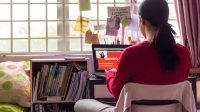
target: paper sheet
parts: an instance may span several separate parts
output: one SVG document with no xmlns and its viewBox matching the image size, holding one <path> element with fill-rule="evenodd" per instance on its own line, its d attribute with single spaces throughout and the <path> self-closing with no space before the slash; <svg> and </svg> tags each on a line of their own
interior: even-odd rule
<svg viewBox="0 0 200 112">
<path fill-rule="evenodd" d="M 89 31 L 86 31 L 85 38 L 85 43 L 90 44 L 99 44 L 100 42 L 99 43 L 99 38 L 98 34 L 94 34 L 91 30 L 87 30 Z"/>
<path fill-rule="evenodd" d="M 111 18 L 107 18 L 106 31 L 106 35 L 117 36 L 118 34 L 118 30 L 120 27 L 120 19 L 118 17 L 115 17 Z"/>
<path fill-rule="evenodd" d="M 128 29 L 136 33 L 136 35 L 133 35 L 137 38 L 143 38 L 143 36 L 140 31 L 139 26 L 139 16 L 137 15 L 133 15 L 131 19 L 129 24 Z"/>
<path fill-rule="evenodd" d="M 133 15 L 130 21 L 128 28 L 129 29 L 133 31 L 139 31 L 139 16 L 137 15 Z"/>
<path fill-rule="evenodd" d="M 91 30 L 87 30 L 89 31 L 86 31 L 85 38 L 85 43 L 91 44 L 92 42 L 92 37 L 93 35 Z"/>
<path fill-rule="evenodd" d="M 92 40 L 92 44 L 99 44 L 100 43 L 99 40 L 98 34 L 93 34 Z"/>
<path fill-rule="evenodd" d="M 90 19 L 85 17 L 79 16 L 78 16 L 75 27 L 74 26 L 74 31 L 78 32 L 85 33 L 89 24 Z"/>
<path fill-rule="evenodd" d="M 94 30 L 104 30 L 106 27 L 106 25 L 104 24 L 100 25 L 96 26 L 98 25 L 94 26 Z"/>
<path fill-rule="evenodd" d="M 108 13 L 108 17 L 119 16 L 117 17 L 123 18 L 121 17 L 131 18 L 130 7 L 128 6 L 124 7 L 107 7 Z"/>
<path fill-rule="evenodd" d="M 86 11 L 91 10 L 91 7 L 90 0 L 79 0 L 79 11 Z"/>
</svg>

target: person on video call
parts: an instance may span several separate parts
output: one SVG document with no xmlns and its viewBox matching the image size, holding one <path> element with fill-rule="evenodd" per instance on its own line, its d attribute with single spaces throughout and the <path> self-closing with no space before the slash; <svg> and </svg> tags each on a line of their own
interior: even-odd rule
<svg viewBox="0 0 200 112">
<path fill-rule="evenodd" d="M 127 82 L 131 82 L 145 84 L 161 85 L 172 84 L 187 80 L 190 68 L 191 68 L 191 62 L 189 50 L 185 47 L 179 44 L 176 44 L 173 34 L 175 33 L 171 26 L 168 22 L 169 14 L 169 8 L 167 2 L 164 0 L 144 0 L 141 4 L 139 10 L 139 27 L 141 32 L 146 39 L 147 40 L 137 44 L 124 49 L 117 63 L 117 66 L 106 73 L 106 81 L 108 89 L 114 97 L 118 98 L 123 87 Z M 107 112 L 113 108 L 108 106 L 102 107 L 102 112 Z M 96 104 L 101 104 L 96 101 Z M 96 110 L 90 110 L 95 112 Z M 94 100 L 90 102 L 95 102 Z M 92 104 L 95 105 L 95 103 Z"/>
<path fill-rule="evenodd" d="M 101 52 L 100 54 L 100 58 L 104 58 L 105 57 L 104 52 Z"/>
</svg>

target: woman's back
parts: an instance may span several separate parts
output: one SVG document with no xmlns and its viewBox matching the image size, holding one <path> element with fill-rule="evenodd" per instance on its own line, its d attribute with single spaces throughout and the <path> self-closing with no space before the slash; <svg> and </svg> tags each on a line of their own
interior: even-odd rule
<svg viewBox="0 0 200 112">
<path fill-rule="evenodd" d="M 132 82 L 144 84 L 148 84 L 161 85 L 172 84 L 186 80 L 188 76 L 189 70 L 191 66 L 190 54 L 187 48 L 179 44 L 176 44 L 176 52 L 179 59 L 179 62 L 173 70 L 165 71 L 164 71 L 160 62 L 159 54 L 157 52 L 155 48 L 146 41 L 145 41 L 136 45 L 126 48 L 122 53 L 120 58 L 117 63 L 117 72 L 107 72 L 106 77 L 107 84 L 109 91 L 114 95 L 112 96 L 118 97 L 122 88 L 124 84 L 128 82 Z"/>
<path fill-rule="evenodd" d="M 179 58 L 179 63 L 174 70 L 167 71 L 163 71 L 161 67 L 159 56 L 154 47 L 149 45 L 148 42 L 145 41 L 135 46 L 132 46 L 126 49 L 126 55 L 125 55 L 128 62 L 127 70 L 130 70 L 129 75 L 130 73 L 130 81 L 133 82 L 141 83 L 146 84 L 172 84 L 185 80 L 187 80 L 189 69 L 191 65 L 190 59 L 189 52 L 186 47 L 183 46 L 179 44 L 176 45 L 176 51 Z M 120 73 L 118 74 L 122 74 L 124 73 Z"/>
</svg>

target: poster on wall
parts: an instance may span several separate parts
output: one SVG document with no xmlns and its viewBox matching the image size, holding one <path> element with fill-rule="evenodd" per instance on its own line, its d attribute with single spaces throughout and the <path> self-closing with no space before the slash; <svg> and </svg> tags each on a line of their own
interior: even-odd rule
<svg viewBox="0 0 200 112">
<path fill-rule="evenodd" d="M 118 34 L 118 30 L 120 27 L 120 21 L 119 17 L 114 17 L 112 18 L 107 18 L 106 31 L 106 35 L 115 36 L 119 35 Z"/>
<path fill-rule="evenodd" d="M 107 7 L 108 13 L 108 17 L 116 17 L 116 16 L 121 18 L 126 17 L 127 18 L 131 18 L 130 9 L 130 7 L 128 6 L 126 7 Z"/>
</svg>

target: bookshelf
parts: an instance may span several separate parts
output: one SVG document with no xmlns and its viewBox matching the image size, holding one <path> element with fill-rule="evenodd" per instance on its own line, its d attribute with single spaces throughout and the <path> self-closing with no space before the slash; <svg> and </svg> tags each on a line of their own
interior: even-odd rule
<svg viewBox="0 0 200 112">
<path fill-rule="evenodd" d="M 73 112 L 73 107 L 76 101 L 80 99 L 82 99 L 86 97 L 86 93 L 88 74 L 89 69 L 88 68 L 88 58 L 84 58 L 80 57 L 82 58 L 78 58 L 48 59 L 31 59 L 31 97 L 31 112 L 49 112 L 53 111 L 58 112 L 60 111 L 65 112 Z"/>
</svg>

